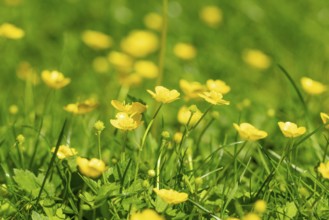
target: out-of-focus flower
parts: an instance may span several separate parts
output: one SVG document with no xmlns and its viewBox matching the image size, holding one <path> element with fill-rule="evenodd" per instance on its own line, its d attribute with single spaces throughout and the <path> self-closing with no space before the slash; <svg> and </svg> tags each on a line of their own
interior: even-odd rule
<svg viewBox="0 0 329 220">
<path fill-rule="evenodd" d="M 259 200 L 257 200 L 254 204 L 254 209 L 256 213 L 261 213 L 259 214 L 265 213 L 267 208 L 267 204 L 266 201 L 265 201 L 261 199 Z"/>
<path fill-rule="evenodd" d="M 92 111 L 97 107 L 98 107 L 98 102 L 97 102 L 93 99 L 87 99 L 82 102 L 74 103 L 66 105 L 64 108 L 65 111 L 75 114 L 84 114 L 88 113 Z"/>
<path fill-rule="evenodd" d="M 230 102 L 223 99 L 223 95 L 222 94 L 215 91 L 212 91 L 208 92 L 204 92 L 198 95 L 201 97 L 206 101 L 214 105 L 229 105 L 230 103 Z"/>
<path fill-rule="evenodd" d="M 53 70 L 55 71 L 52 71 L 44 70 L 41 75 L 42 79 L 47 86 L 54 89 L 60 89 L 64 87 L 70 83 L 72 81 L 68 78 L 65 78 L 63 74 L 60 72 Z"/>
<path fill-rule="evenodd" d="M 247 214 L 243 216 L 242 220 L 261 220 L 261 219 L 257 214 L 253 213 L 247 213 Z"/>
<path fill-rule="evenodd" d="M 298 126 L 294 123 L 290 122 L 278 122 L 279 127 L 281 131 L 285 137 L 292 138 L 297 137 L 304 134 L 306 132 L 306 128 L 304 127 L 296 127 Z"/>
<path fill-rule="evenodd" d="M 211 27 L 216 27 L 222 22 L 223 18 L 223 17 L 221 9 L 216 6 L 213 6 L 209 5 L 202 8 L 199 15 L 202 21 L 206 24 Z"/>
<path fill-rule="evenodd" d="M 329 115 L 325 113 L 321 112 L 320 115 L 321 119 L 323 123 L 323 124 L 327 124 L 329 121 Z M 325 126 L 328 130 L 329 128 L 329 124 Z"/>
<path fill-rule="evenodd" d="M 303 90 L 307 93 L 311 95 L 318 95 L 322 93 L 327 89 L 325 85 L 317 81 L 315 81 L 310 78 L 306 77 L 302 77 L 301 79 L 301 83 Z"/>
<path fill-rule="evenodd" d="M 134 57 L 144 57 L 156 51 L 158 48 L 159 41 L 157 36 L 153 33 L 148 31 L 138 30 L 134 30 L 136 31 L 131 32 L 127 37 L 122 40 L 120 45 L 123 51 L 128 54 Z"/>
<path fill-rule="evenodd" d="M 21 5 L 22 1 L 23 0 L 4 0 L 5 4 L 9 6 L 17 6 Z"/>
<path fill-rule="evenodd" d="M 20 134 L 16 137 L 16 141 L 20 144 L 23 144 L 25 142 L 25 138 L 24 135 Z"/>
<path fill-rule="evenodd" d="M 154 99 L 158 102 L 164 103 L 164 104 L 173 102 L 179 98 L 180 94 L 177 90 L 170 90 L 162 86 L 156 86 L 155 88 L 155 92 L 151 91 L 152 90 L 147 90 L 148 93 L 151 94 Z"/>
<path fill-rule="evenodd" d="M 163 21 L 162 16 L 156 13 L 152 12 L 153 13 L 148 13 L 144 18 L 144 23 L 147 28 L 152 29 L 157 31 L 161 31 L 163 25 Z"/>
<path fill-rule="evenodd" d="M 103 161 L 96 158 L 93 158 L 89 160 L 85 158 L 79 157 L 77 159 L 78 170 L 79 168 L 80 173 L 87 177 L 96 178 L 100 176 L 106 170 L 106 166 L 104 162 Z"/>
<path fill-rule="evenodd" d="M 192 107 L 194 108 L 193 115 L 191 109 L 185 106 L 183 106 L 179 109 L 177 117 L 179 122 L 184 125 L 187 125 L 188 121 L 190 126 L 193 126 L 199 121 L 203 114 L 202 113 L 196 106 Z"/>
<path fill-rule="evenodd" d="M 111 119 L 110 122 L 115 128 L 125 131 L 128 131 L 133 130 L 140 126 L 143 122 L 141 120 L 141 114 L 136 114 L 130 115 L 124 112 L 120 112 L 116 114 L 116 119 Z"/>
<path fill-rule="evenodd" d="M 111 103 L 112 106 L 116 109 L 121 112 L 124 112 L 131 115 L 132 114 L 140 114 L 146 111 L 147 107 L 147 106 L 139 102 L 132 102 L 131 104 L 127 104 L 123 102 L 123 103 L 117 100 L 112 100 Z"/>
<path fill-rule="evenodd" d="M 119 83 L 120 85 L 128 87 L 140 85 L 142 81 L 142 77 L 139 74 L 135 73 L 122 73 L 118 75 L 119 79 Z"/>
<path fill-rule="evenodd" d="M 138 212 L 134 213 L 130 216 L 130 220 L 165 220 L 164 217 L 163 217 L 160 215 L 155 211 L 151 209 L 146 209 L 141 212 Z"/>
<path fill-rule="evenodd" d="M 94 127 L 97 132 L 100 133 L 105 129 L 105 126 L 103 121 L 102 121 L 99 120 L 95 122 Z"/>
<path fill-rule="evenodd" d="M 179 82 L 180 87 L 184 94 L 185 94 L 185 97 L 187 100 L 192 99 L 196 99 L 200 98 L 199 94 L 205 91 L 207 91 L 206 90 L 205 86 L 200 83 L 196 81 L 192 82 L 188 82 L 187 80 L 183 79 L 182 78 Z"/>
<path fill-rule="evenodd" d="M 113 43 L 112 38 L 108 35 L 104 34 L 104 33 L 92 30 L 87 30 L 82 33 L 82 41 L 88 46 L 93 49 L 99 50 L 106 49 L 110 48 L 111 47 Z"/>
<path fill-rule="evenodd" d="M 139 75 L 144 78 L 152 79 L 157 77 L 159 73 L 159 69 L 157 65 L 154 63 L 150 61 L 142 60 L 138 61 L 137 60 L 134 64 L 134 71 Z"/>
<path fill-rule="evenodd" d="M 171 189 L 167 190 L 165 189 L 160 189 L 154 188 L 153 191 L 164 201 L 169 204 L 178 204 L 184 202 L 188 200 L 188 194 L 186 193 L 177 192 L 177 191 Z"/>
<path fill-rule="evenodd" d="M 251 50 L 246 50 L 243 55 L 243 60 L 249 65 L 255 68 L 260 69 L 268 69 L 271 64 L 271 59 L 265 54 L 261 51 L 259 50 L 249 49 Z"/>
<path fill-rule="evenodd" d="M 116 70 L 120 72 L 124 72 L 126 73 L 131 71 L 132 69 L 133 63 L 133 59 L 128 55 L 124 53 L 115 51 L 113 51 L 108 54 L 108 59 L 111 65 L 113 65 Z"/>
<path fill-rule="evenodd" d="M 25 32 L 21 29 L 12 24 L 8 23 L 2 23 L 4 24 L 0 25 L 0 37 L 4 37 L 10 39 L 17 40 L 23 38 L 25 34 Z"/>
<path fill-rule="evenodd" d="M 104 73 L 108 72 L 110 68 L 109 67 L 109 62 L 107 58 L 106 57 L 102 57 L 101 56 L 97 57 L 93 60 L 92 65 L 94 70 L 98 73 Z"/>
<path fill-rule="evenodd" d="M 60 160 L 76 155 L 77 155 L 78 152 L 77 152 L 75 148 L 70 148 L 69 146 L 65 145 L 60 145 L 56 155 Z M 53 153 L 55 152 L 55 148 L 54 146 L 51 150 L 52 154 Z"/>
<path fill-rule="evenodd" d="M 224 81 L 220 80 L 215 80 L 209 79 L 208 81 L 207 79 L 206 85 L 208 89 L 208 90 L 212 91 L 211 90 L 224 94 L 226 94 L 231 90 L 230 86 L 227 85 Z"/>
<path fill-rule="evenodd" d="M 23 80 L 31 82 L 34 85 L 38 84 L 40 80 L 38 75 L 36 71 L 33 68 L 30 63 L 26 62 L 27 61 L 22 61 L 18 66 L 16 72 L 18 78 Z"/>
<path fill-rule="evenodd" d="M 239 125 L 234 123 L 233 125 L 234 127 L 238 132 L 241 138 L 245 140 L 256 141 L 264 138 L 268 136 L 267 132 L 260 130 L 256 128 L 252 125 L 248 123 L 242 123 Z"/>
<path fill-rule="evenodd" d="M 17 105 L 10 105 L 9 108 L 9 113 L 13 115 L 16 115 L 19 111 L 19 109 Z"/>
<path fill-rule="evenodd" d="M 194 46 L 190 44 L 186 43 L 177 43 L 174 47 L 173 49 L 174 55 L 183 60 L 190 60 L 195 58 L 197 54 L 197 52 Z"/>
<path fill-rule="evenodd" d="M 322 175 L 323 178 L 328 179 L 329 179 L 329 161 L 325 162 L 327 163 L 320 163 L 319 167 L 317 168 L 318 172 Z"/>
<path fill-rule="evenodd" d="M 176 132 L 173 137 L 175 143 L 178 144 L 181 142 L 183 135 L 183 133 L 181 132 Z"/>
</svg>

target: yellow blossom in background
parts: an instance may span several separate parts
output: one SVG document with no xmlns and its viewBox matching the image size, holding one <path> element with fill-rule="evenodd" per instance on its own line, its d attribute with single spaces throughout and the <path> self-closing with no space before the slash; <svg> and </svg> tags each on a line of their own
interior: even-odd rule
<svg viewBox="0 0 329 220">
<path fill-rule="evenodd" d="M 215 80 L 209 79 L 208 81 L 207 79 L 206 85 L 208 89 L 208 90 L 212 91 L 211 90 L 224 94 L 226 94 L 231 90 L 230 86 L 227 85 L 224 81 L 220 80 Z"/>
<path fill-rule="evenodd" d="M 256 128 L 252 125 L 248 123 L 242 123 L 239 125 L 235 123 L 233 125 L 234 127 L 238 132 L 241 138 L 245 140 L 256 141 L 264 138 L 268 136 L 267 132 L 260 130 Z"/>
<path fill-rule="evenodd" d="M 17 6 L 22 5 L 20 4 L 24 1 L 22 0 L 4 0 L 5 4 L 9 6 Z"/>
<path fill-rule="evenodd" d="M 53 70 L 55 71 L 52 71 L 44 70 L 41 75 L 41 77 L 45 84 L 49 87 L 55 89 L 60 89 L 64 87 L 69 84 L 71 80 L 69 78 L 65 78 L 63 74 L 60 72 Z"/>
<path fill-rule="evenodd" d="M 65 111 L 75 114 L 84 114 L 88 113 L 92 111 L 97 107 L 98 107 L 98 102 L 97 102 L 93 99 L 87 99 L 82 102 L 74 103 L 66 105 L 64 108 Z"/>
<path fill-rule="evenodd" d="M 211 27 L 216 27 L 222 22 L 223 18 L 222 10 L 216 6 L 208 5 L 210 6 L 204 6 L 201 10 L 199 14 L 200 17 L 202 21 L 206 24 Z"/>
<path fill-rule="evenodd" d="M 119 71 L 128 72 L 132 70 L 133 63 L 133 59 L 128 55 L 124 53 L 115 51 L 113 51 L 108 54 L 108 59 L 110 64 L 114 66 L 118 72 Z"/>
<path fill-rule="evenodd" d="M 190 60 L 195 58 L 197 54 L 197 52 L 194 46 L 190 44 L 186 43 L 178 43 L 174 46 L 173 50 L 174 54 L 179 58 L 185 60 Z"/>
<path fill-rule="evenodd" d="M 304 127 L 296 127 L 298 126 L 294 123 L 290 122 L 278 122 L 279 127 L 284 136 L 287 137 L 292 138 L 297 137 L 304 134 L 306 132 L 306 128 Z"/>
<path fill-rule="evenodd" d="M 243 60 L 249 65 L 255 68 L 260 69 L 268 69 L 271 64 L 271 59 L 265 54 L 261 51 L 259 50 L 255 50 L 249 49 L 251 50 L 246 50 L 243 55 Z"/>
<path fill-rule="evenodd" d="M 325 85 L 317 81 L 315 81 L 310 78 L 306 77 L 302 77 L 301 79 L 301 83 L 303 90 L 307 93 L 311 95 L 318 95 L 322 93 L 327 89 Z"/>
<path fill-rule="evenodd" d="M 154 99 L 158 102 L 164 103 L 164 104 L 173 102 L 174 101 L 178 99 L 179 99 L 180 93 L 176 90 L 170 90 L 162 86 L 156 86 L 155 88 L 155 92 L 151 91 L 152 90 L 147 90 L 148 93 L 151 94 Z"/>
<path fill-rule="evenodd" d="M 113 43 L 112 40 L 112 38 L 110 36 L 98 31 L 91 30 L 87 30 L 82 33 L 82 41 L 88 46 L 93 49 L 99 50 L 103 49 L 107 49 L 111 47 Z"/>
<path fill-rule="evenodd" d="M 183 79 L 182 78 L 179 82 L 180 87 L 183 92 L 185 95 L 185 97 L 187 100 L 192 99 L 198 99 L 200 98 L 199 94 L 202 92 L 206 91 L 206 90 L 205 86 L 198 82 L 197 81 L 189 82 L 187 80 Z"/>
<path fill-rule="evenodd" d="M 107 58 L 105 57 L 98 56 L 100 57 L 96 57 L 92 62 L 92 66 L 95 71 L 95 72 L 100 73 L 104 73 L 108 72 L 110 68 L 109 67 L 109 62 Z"/>
<path fill-rule="evenodd" d="M 94 127 L 97 132 L 100 133 L 105 129 L 105 126 L 103 121 L 102 121 L 99 120 L 95 122 Z"/>
<path fill-rule="evenodd" d="M 327 163 L 320 163 L 319 167 L 317 168 L 318 172 L 322 175 L 323 178 L 328 179 L 329 179 L 329 161 L 325 162 Z"/>
<path fill-rule="evenodd" d="M 20 134 L 16 137 L 16 141 L 20 144 L 23 144 L 25 142 L 25 138 L 24 135 Z"/>
<path fill-rule="evenodd" d="M 152 79 L 157 77 L 159 73 L 159 69 L 157 65 L 154 63 L 150 61 L 142 60 L 138 61 L 137 60 L 134 64 L 134 71 L 139 75 L 144 78 Z"/>
<path fill-rule="evenodd" d="M 186 193 L 177 192 L 177 191 L 171 189 L 167 190 L 165 189 L 160 189 L 154 188 L 153 191 L 164 201 L 169 204 L 178 204 L 184 202 L 188 200 L 188 194 Z"/>
<path fill-rule="evenodd" d="M 179 110 L 178 113 L 177 118 L 179 122 L 180 123 L 184 125 L 188 125 L 187 124 L 190 119 L 189 125 L 192 126 L 193 126 L 199 121 L 203 114 L 202 113 L 196 106 L 194 106 L 192 118 L 191 116 L 192 112 L 191 109 L 186 106 L 182 106 Z"/>
<path fill-rule="evenodd" d="M 150 13 L 148 13 L 144 18 L 144 23 L 146 27 L 153 30 L 160 31 L 162 30 L 163 21 L 162 16 L 156 13 L 152 12 Z"/>
<path fill-rule="evenodd" d="M 36 71 L 33 68 L 30 63 L 26 61 L 21 61 L 23 62 L 20 62 L 16 70 L 17 77 L 20 79 L 30 82 L 34 85 L 38 84 L 40 80 L 38 75 Z"/>
<path fill-rule="evenodd" d="M 179 144 L 181 142 L 183 135 L 183 133 L 181 132 L 176 132 L 173 137 L 174 140 L 176 144 Z"/>
<path fill-rule="evenodd" d="M 253 213 L 249 213 L 245 215 L 244 215 L 242 219 L 243 220 L 261 220 L 261 219 L 257 214 Z"/>
<path fill-rule="evenodd" d="M 230 102 L 223 99 L 223 95 L 222 94 L 215 91 L 212 91 L 208 92 L 204 92 L 198 95 L 206 101 L 214 105 L 229 105 L 230 103 Z"/>
<path fill-rule="evenodd" d="M 106 170 L 106 166 L 104 162 L 103 161 L 96 158 L 93 158 L 89 160 L 85 158 L 79 157 L 77 159 L 77 165 L 80 172 L 82 174 L 85 176 L 93 178 L 96 178 L 100 176 Z"/>
<path fill-rule="evenodd" d="M 329 123 L 329 115 L 325 113 L 321 112 L 320 115 L 321 119 L 323 123 L 324 124 L 325 124 Z M 328 130 L 329 128 L 329 124 L 325 126 Z"/>
<path fill-rule="evenodd" d="M 165 220 L 165 218 L 160 215 L 155 211 L 151 209 L 146 209 L 141 212 L 137 212 L 132 214 L 129 219 L 130 220 Z"/>
<path fill-rule="evenodd" d="M 144 57 L 154 52 L 158 49 L 159 45 L 159 41 L 157 36 L 153 33 L 149 31 L 137 30 L 135 30 L 130 33 L 127 37 L 122 40 L 120 45 L 122 50 L 126 53 L 134 57 Z"/>
<path fill-rule="evenodd" d="M 17 40 L 23 38 L 25 34 L 25 32 L 21 29 L 17 27 L 12 24 L 8 23 L 4 23 L 0 25 L 0 37 L 4 37 L 10 39 Z"/>
<path fill-rule="evenodd" d="M 118 77 L 119 77 L 119 83 L 120 85 L 128 87 L 140 85 L 142 81 L 142 77 L 139 74 L 135 73 L 122 73 L 124 72 L 120 73 Z"/>
<path fill-rule="evenodd" d="M 70 146 L 64 145 L 60 145 L 56 155 L 60 160 L 61 158 L 61 160 L 66 158 L 69 157 L 76 155 L 77 155 L 78 152 L 73 148 L 68 147 Z M 55 148 L 54 146 L 51 150 L 52 154 L 53 153 L 55 152 Z"/>
<path fill-rule="evenodd" d="M 117 100 L 112 100 L 111 103 L 112 106 L 117 110 L 121 112 L 124 112 L 128 114 L 140 114 L 146 111 L 147 107 L 147 106 L 139 102 L 133 102 L 130 104 L 126 104 L 128 103 L 121 102 Z"/>
<path fill-rule="evenodd" d="M 267 204 L 266 201 L 265 201 L 261 199 L 259 200 L 257 200 L 254 204 L 254 209 L 256 213 L 261 213 L 259 214 L 265 213 L 267 208 Z"/>
<path fill-rule="evenodd" d="M 141 114 L 128 115 L 128 114 L 124 112 L 120 112 L 116 114 L 116 119 L 111 119 L 110 122 L 115 128 L 125 131 L 128 131 L 133 130 L 140 126 L 142 124 L 141 117 L 142 117 Z"/>
<path fill-rule="evenodd" d="M 19 109 L 17 105 L 10 105 L 8 110 L 10 114 L 15 115 L 19 112 Z"/>
</svg>

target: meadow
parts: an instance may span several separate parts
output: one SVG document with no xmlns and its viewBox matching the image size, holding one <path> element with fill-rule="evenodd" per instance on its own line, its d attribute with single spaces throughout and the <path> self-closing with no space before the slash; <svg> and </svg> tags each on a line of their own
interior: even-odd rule
<svg viewBox="0 0 329 220">
<path fill-rule="evenodd" d="M 329 135 L 329 3 L 324 0 L 313 1 L 209 0 L 164 0 L 160 1 L 106 0 L 89 1 L 85 0 L 0 0 L 0 219 L 64 220 L 75 219 L 97 220 L 106 219 L 148 220 L 180 219 L 249 220 L 329 219 L 329 161 L 328 157 Z"/>
</svg>

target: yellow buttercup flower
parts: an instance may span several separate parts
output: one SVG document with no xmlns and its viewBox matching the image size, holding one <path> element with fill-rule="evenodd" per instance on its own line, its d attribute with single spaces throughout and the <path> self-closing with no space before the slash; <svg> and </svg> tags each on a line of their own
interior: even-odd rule
<svg viewBox="0 0 329 220">
<path fill-rule="evenodd" d="M 106 166 L 104 162 L 103 161 L 96 158 L 92 158 L 91 160 L 85 159 L 87 158 L 78 157 L 77 160 L 78 170 L 79 168 L 80 173 L 87 177 L 96 178 L 100 176 L 106 170 Z"/>
<path fill-rule="evenodd" d="M 139 102 L 132 102 L 131 104 L 127 104 L 123 102 L 123 103 L 117 100 L 112 100 L 111 103 L 112 106 L 116 109 L 121 112 L 124 112 L 131 115 L 132 114 L 140 114 L 146 111 L 147 107 L 147 106 Z"/>
<path fill-rule="evenodd" d="M 248 123 L 242 123 L 239 125 L 235 123 L 233 125 L 234 127 L 238 132 L 241 138 L 245 140 L 255 141 L 267 137 L 267 132 L 260 130 L 256 128 L 252 125 Z"/>
<path fill-rule="evenodd" d="M 60 72 L 56 71 L 52 71 L 44 70 L 41 75 L 42 79 L 47 86 L 54 89 L 59 89 L 64 87 L 69 84 L 71 80 L 69 78 L 65 78 L 63 74 Z"/>
<path fill-rule="evenodd" d="M 325 162 L 327 163 L 320 163 L 319 167 L 317 168 L 318 172 L 322 175 L 323 178 L 328 179 L 329 179 L 329 161 Z"/>
<path fill-rule="evenodd" d="M 190 60 L 196 57 L 197 53 L 197 52 L 194 46 L 190 44 L 186 43 L 178 43 L 174 46 L 173 50 L 174 54 L 179 58 L 185 60 Z"/>
<path fill-rule="evenodd" d="M 64 111 L 65 110 L 68 112 L 75 114 L 84 114 L 88 113 L 92 111 L 97 107 L 98 107 L 98 102 L 97 102 L 93 99 L 88 99 L 81 102 L 69 104 L 64 107 Z"/>
<path fill-rule="evenodd" d="M 154 52 L 158 49 L 159 41 L 157 36 L 153 33 L 149 31 L 137 30 L 132 32 L 127 36 L 127 37 L 122 40 L 120 45 L 123 51 L 130 55 L 134 57 L 144 57 Z"/>
<path fill-rule="evenodd" d="M 10 105 L 8 110 L 10 114 L 15 115 L 19 112 L 19 109 L 17 105 Z"/>
<path fill-rule="evenodd" d="M 267 208 L 267 204 L 266 201 L 265 201 L 261 199 L 259 200 L 257 200 L 254 204 L 254 209 L 256 213 L 265 213 Z"/>
<path fill-rule="evenodd" d="M 17 40 L 23 38 L 25 34 L 25 32 L 21 29 L 17 27 L 12 24 L 8 23 L 3 23 L 5 24 L 0 25 L 0 37 L 4 37 L 10 39 Z"/>
<path fill-rule="evenodd" d="M 196 106 L 193 106 L 193 114 L 191 118 L 191 115 L 192 113 L 191 109 L 185 106 L 182 106 L 178 112 L 178 113 L 177 117 L 179 122 L 184 125 L 186 125 L 190 119 L 189 125 L 192 126 L 193 126 L 199 121 L 203 114 L 202 113 Z"/>
<path fill-rule="evenodd" d="M 142 60 L 138 61 L 137 60 L 134 64 L 134 71 L 139 75 L 144 78 L 152 79 L 157 77 L 159 73 L 159 69 L 157 65 L 154 63 L 150 61 Z"/>
<path fill-rule="evenodd" d="M 189 82 L 187 80 L 183 79 L 182 78 L 179 82 L 180 87 L 184 94 L 185 94 L 185 97 L 187 100 L 192 99 L 196 99 L 201 97 L 199 95 L 202 91 L 203 93 L 206 89 L 205 86 L 198 82 L 197 81 Z"/>
<path fill-rule="evenodd" d="M 208 90 L 212 91 L 211 90 L 215 91 L 219 93 L 226 94 L 231 90 L 230 86 L 227 85 L 224 81 L 220 80 L 215 80 L 209 79 L 208 81 L 207 79 L 206 85 L 208 89 Z"/>
<path fill-rule="evenodd" d="M 214 105 L 229 105 L 230 103 L 230 102 L 223 99 L 223 95 L 222 94 L 215 91 L 212 91 L 208 92 L 204 92 L 198 95 L 201 97 L 206 101 Z"/>
<path fill-rule="evenodd" d="M 296 127 L 298 126 L 294 123 L 290 122 L 278 122 L 280 129 L 284 136 L 287 137 L 292 138 L 297 137 L 304 134 L 306 132 L 306 128 L 304 127 Z"/>
<path fill-rule="evenodd" d="M 82 33 L 82 41 L 88 46 L 93 49 L 99 50 L 103 49 L 107 49 L 111 47 L 113 43 L 112 42 L 112 38 L 109 36 L 101 32 L 91 30 L 87 30 Z"/>
<path fill-rule="evenodd" d="M 253 213 L 249 213 L 245 215 L 244 215 L 242 219 L 243 220 L 261 220 L 261 219 L 257 214 Z"/>
<path fill-rule="evenodd" d="M 250 50 L 252 49 L 245 51 L 243 55 L 243 60 L 249 65 L 255 68 L 260 69 L 267 69 L 271 64 L 271 59 L 265 54 L 262 51 L 258 50 Z"/>
<path fill-rule="evenodd" d="M 178 204 L 184 202 L 188 200 L 188 194 L 186 193 L 177 192 L 177 191 L 170 189 L 168 190 L 164 189 L 160 189 L 154 188 L 153 191 L 163 200 L 167 203 L 170 204 Z"/>
<path fill-rule="evenodd" d="M 212 6 L 210 5 L 202 8 L 199 15 L 202 21 L 208 25 L 208 26 L 212 27 L 216 27 L 222 22 L 223 18 L 223 17 L 221 9 L 216 6 Z"/>
<path fill-rule="evenodd" d="M 40 80 L 40 79 L 37 73 L 33 68 L 30 63 L 26 61 L 22 61 L 18 66 L 16 72 L 18 78 L 32 83 L 34 85 L 38 84 Z"/>
<path fill-rule="evenodd" d="M 325 113 L 321 112 L 320 115 L 320 116 L 322 120 L 323 124 L 325 124 L 329 123 L 329 115 Z M 325 126 L 328 130 L 329 128 L 329 124 Z"/>
<path fill-rule="evenodd" d="M 165 218 L 160 215 L 155 211 L 151 209 L 146 209 L 141 212 L 138 212 L 131 215 L 129 219 L 132 220 L 165 220 Z"/>
<path fill-rule="evenodd" d="M 66 158 L 69 157 L 76 155 L 77 155 L 78 152 L 77 152 L 75 148 L 70 148 L 69 146 L 65 145 L 60 145 L 56 155 L 60 160 L 61 158 L 61 160 Z M 55 147 L 53 147 L 51 151 L 53 154 L 55 151 Z"/>
<path fill-rule="evenodd" d="M 181 132 L 176 132 L 173 137 L 173 139 L 177 145 L 178 144 L 181 142 L 183 135 L 183 133 Z"/>
<path fill-rule="evenodd" d="M 105 72 L 109 71 L 110 67 L 109 66 L 109 62 L 107 58 L 105 57 L 103 57 L 99 56 L 101 57 L 96 57 L 92 62 L 93 69 L 98 73 L 107 73 Z"/>
<path fill-rule="evenodd" d="M 156 86 L 155 88 L 155 92 L 151 91 L 152 90 L 147 90 L 148 93 L 151 94 L 154 99 L 158 102 L 164 103 L 164 104 L 173 102 L 179 98 L 180 94 L 177 90 L 170 90 L 162 86 Z"/>
<path fill-rule="evenodd" d="M 110 122 L 115 128 L 125 131 L 128 131 L 133 130 L 140 126 L 142 124 L 141 117 L 142 117 L 141 114 L 128 115 L 128 114 L 124 112 L 120 112 L 116 114 L 116 119 L 111 119 Z"/>
<path fill-rule="evenodd" d="M 162 30 L 163 22 L 162 16 L 156 13 L 152 13 L 154 12 L 147 14 L 144 18 L 144 23 L 147 28 L 152 29 L 157 31 L 161 31 Z"/>
<path fill-rule="evenodd" d="M 128 55 L 124 53 L 116 51 L 113 51 L 108 54 L 108 59 L 110 64 L 114 66 L 118 71 L 129 72 L 132 70 L 133 63 L 133 59 Z"/>
<path fill-rule="evenodd" d="M 301 83 L 303 90 L 307 93 L 311 95 L 317 95 L 323 93 L 327 89 L 325 85 L 317 81 L 315 81 L 310 78 L 306 77 L 302 77 L 301 79 Z"/>
</svg>

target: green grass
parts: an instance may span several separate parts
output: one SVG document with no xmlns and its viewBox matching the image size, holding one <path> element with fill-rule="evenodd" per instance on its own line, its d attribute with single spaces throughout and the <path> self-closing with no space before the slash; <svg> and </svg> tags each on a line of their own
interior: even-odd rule
<svg viewBox="0 0 329 220">
<path fill-rule="evenodd" d="M 319 116 L 320 112 L 329 113 L 329 93 L 311 96 L 302 89 L 300 77 L 307 76 L 328 86 L 329 82 L 328 16 L 329 4 L 325 1 L 262 1 L 258 0 L 236 1 L 142 1 L 129 0 L 111 1 L 104 0 L 94 1 L 81 0 L 49 1 L 26 0 L 15 6 L 8 6 L 5 0 L 0 2 L 0 25 L 9 22 L 24 30 L 26 35 L 20 40 L 11 40 L 0 36 L 0 185 L 0 219 L 129 219 L 131 214 L 146 209 L 153 209 L 167 219 L 226 219 L 231 216 L 242 219 L 247 213 L 255 213 L 254 203 L 259 199 L 267 202 L 267 211 L 259 215 L 261 219 L 329 219 L 328 181 L 316 170 L 320 163 L 327 161 L 328 145 L 328 133 Z M 120 41 L 133 30 L 145 30 L 143 19 L 148 12 L 162 13 L 163 9 L 168 10 L 168 29 L 162 36 L 166 37 L 157 51 L 144 58 L 163 66 L 163 77 L 160 84 L 181 93 L 180 99 L 160 106 L 145 90 L 153 90 L 160 81 L 156 79 L 145 79 L 137 86 L 126 88 L 121 86 L 118 79 L 119 72 L 112 66 L 103 74 L 97 73 L 92 64 L 95 57 L 106 57 L 110 51 L 120 51 Z M 209 111 L 209 103 L 203 100 L 186 100 L 179 84 L 180 78 L 205 84 L 208 79 L 219 79 L 225 81 L 232 89 L 223 99 L 231 101 L 229 106 L 213 106 Z M 110 122 L 117 112 L 109 102 L 119 97 L 127 102 L 139 101 L 147 105 L 148 109 L 142 116 L 143 124 L 133 131 L 123 132 L 113 127 Z M 76 156 L 60 160 L 50 150 L 64 143 L 78 150 L 78 156 L 90 159 L 102 157 L 107 167 L 103 175 L 97 178 L 85 177 L 77 168 Z M 59 90 L 50 89 L 40 78 L 38 85 L 21 79 L 15 74 L 22 60 L 28 62 L 39 77 L 44 69 L 58 70 L 71 79 L 71 84 Z M 82 32 L 88 29 L 100 31 L 111 36 L 115 42 L 110 49 L 97 51 L 86 46 L 81 39 Z M 245 141 L 240 138 L 232 123 L 248 122 L 267 132 L 269 136 L 258 141 Z M 210 28 L 199 19 L 199 9 L 205 5 L 217 5 L 223 11 L 223 20 L 218 28 Z M 196 126 L 182 125 L 177 121 L 177 112 L 182 105 L 195 105 L 205 114 Z M 271 66 L 263 70 L 256 69 L 244 62 L 242 55 L 246 49 L 259 49 L 271 58 Z M 168 205 L 151 190 L 156 187 L 188 193 L 189 200 L 176 205 Z M 64 105 L 81 101 L 91 97 L 96 98 L 99 104 L 92 112 L 81 115 L 74 115 L 63 110 Z M 307 132 L 302 136 L 290 139 L 283 136 L 278 126 L 278 121 L 291 121 L 306 128 Z M 182 61 L 173 54 L 174 45 L 179 42 L 187 42 L 195 46 L 197 53 L 196 59 Z M 105 123 L 105 130 L 98 134 L 93 126 L 98 119 Z M 177 131 L 184 133 L 182 141 L 175 143 L 174 136 Z M 9 110 L 12 105 L 18 106 L 18 112 L 14 113 Z M 20 134 L 26 139 L 22 142 L 17 139 Z M 152 31 L 161 39 L 161 32 Z"/>
</svg>

